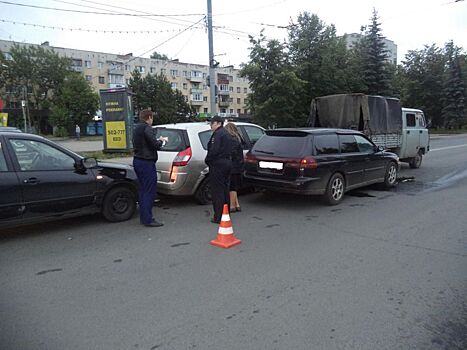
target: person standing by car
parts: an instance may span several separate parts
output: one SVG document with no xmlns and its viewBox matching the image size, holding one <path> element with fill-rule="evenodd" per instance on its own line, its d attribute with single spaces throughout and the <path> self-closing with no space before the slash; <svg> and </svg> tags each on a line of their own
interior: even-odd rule
<svg viewBox="0 0 467 350">
<path fill-rule="evenodd" d="M 133 165 L 139 181 L 139 195 L 140 221 L 144 226 L 151 227 L 158 227 L 163 226 L 163 223 L 156 221 L 153 217 L 152 209 L 156 193 L 157 181 L 156 163 L 158 158 L 158 151 L 169 139 L 161 137 L 157 140 L 152 127 L 153 121 L 153 112 L 147 109 L 141 111 L 139 115 L 140 122 L 135 127 L 133 133 L 133 140 L 134 154 Z"/>
<path fill-rule="evenodd" d="M 213 206 L 214 214 L 211 222 L 216 223 L 220 223 L 224 204 L 226 204 L 230 207 L 229 189 L 231 168 L 232 164 L 231 160 L 232 146 L 232 138 L 228 132 L 223 128 L 223 120 L 218 116 L 214 116 L 210 122 L 210 126 L 213 133 L 208 143 L 208 151 L 204 162 L 209 166 L 209 182 Z"/>
<path fill-rule="evenodd" d="M 232 123 L 228 123 L 225 127 L 226 131 L 230 134 L 233 140 L 233 144 L 231 156 L 232 164 L 230 179 L 230 212 L 237 212 L 242 211 L 238 200 L 238 191 L 242 185 L 242 176 L 244 168 L 244 157 L 243 150 L 244 142 L 240 134 L 236 125 Z"/>
</svg>

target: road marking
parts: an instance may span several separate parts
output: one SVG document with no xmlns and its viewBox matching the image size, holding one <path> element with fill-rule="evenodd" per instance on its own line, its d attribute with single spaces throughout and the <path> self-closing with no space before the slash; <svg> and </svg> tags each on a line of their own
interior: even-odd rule
<svg viewBox="0 0 467 350">
<path fill-rule="evenodd" d="M 444 150 L 459 148 L 463 147 L 467 147 L 467 144 L 465 145 L 450 146 L 433 149 L 430 149 L 430 152 L 432 152 Z"/>
</svg>

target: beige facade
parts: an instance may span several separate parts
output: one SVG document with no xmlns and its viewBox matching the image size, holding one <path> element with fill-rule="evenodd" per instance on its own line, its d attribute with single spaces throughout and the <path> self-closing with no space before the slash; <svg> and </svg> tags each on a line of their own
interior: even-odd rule
<svg viewBox="0 0 467 350">
<path fill-rule="evenodd" d="M 164 74 L 171 84 L 173 89 L 178 89 L 200 114 L 209 112 L 210 90 L 206 84 L 209 71 L 209 67 L 205 65 L 200 65 L 168 60 L 164 60 L 135 57 L 131 54 L 125 55 L 87 51 L 68 48 L 53 47 L 47 42 L 40 46 L 54 50 L 59 56 L 71 58 L 72 62 L 72 69 L 81 73 L 91 83 L 95 90 L 127 86 L 132 73 L 136 68 L 144 77 L 148 74 Z M 246 103 L 247 96 L 250 91 L 248 80 L 239 76 L 239 70 L 229 67 L 216 68 L 217 77 L 216 81 L 217 87 L 217 113 L 236 114 L 248 114 Z M 7 55 L 15 42 L 11 41 L 0 40 L 0 50 Z M 20 45 L 35 46 L 39 45 L 23 43 L 16 43 Z"/>
<path fill-rule="evenodd" d="M 383 40 L 385 47 L 387 51 L 387 57 L 386 59 L 387 61 L 396 65 L 397 63 L 397 45 L 392 41 L 385 38 Z M 356 33 L 353 33 L 349 34 L 345 34 L 346 45 L 348 49 L 351 49 L 355 44 L 357 42 L 362 39 L 363 35 Z"/>
</svg>

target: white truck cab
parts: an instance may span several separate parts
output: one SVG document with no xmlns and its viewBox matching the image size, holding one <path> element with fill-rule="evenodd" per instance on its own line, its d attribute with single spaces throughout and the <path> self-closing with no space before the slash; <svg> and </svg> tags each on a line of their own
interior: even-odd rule
<svg viewBox="0 0 467 350">
<path fill-rule="evenodd" d="M 402 108 L 402 129 L 400 149 L 398 153 L 401 161 L 408 162 L 411 168 L 419 168 L 421 164 L 423 155 L 429 151 L 429 135 L 425 118 L 423 113 L 420 109 Z"/>
</svg>

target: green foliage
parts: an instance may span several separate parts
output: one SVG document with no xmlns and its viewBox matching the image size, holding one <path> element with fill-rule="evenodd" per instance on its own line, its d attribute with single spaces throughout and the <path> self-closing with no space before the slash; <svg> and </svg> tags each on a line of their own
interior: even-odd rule
<svg viewBox="0 0 467 350">
<path fill-rule="evenodd" d="M 99 106 L 99 96 L 93 90 L 90 84 L 82 75 L 73 72 L 69 74 L 67 78 L 60 84 L 53 97 L 52 101 L 51 114 L 49 120 L 53 126 L 72 128 L 73 125 L 78 124 L 82 129 L 91 121 Z"/>
<path fill-rule="evenodd" d="M 58 136 L 60 137 L 68 135 L 67 128 L 69 128 L 71 123 L 70 117 L 67 112 L 67 111 L 63 106 L 53 105 L 50 110 L 49 121 L 54 127 L 55 125 L 54 132 L 54 136 Z"/>
<path fill-rule="evenodd" d="M 447 67 L 445 74 L 445 78 L 443 92 L 443 100 L 442 118 L 444 123 L 444 127 L 451 128 L 460 128 L 465 119 L 465 88 L 462 76 L 461 66 L 459 57 L 460 53 L 460 48 L 454 46 L 452 41 L 446 44 L 445 51 Z"/>
<path fill-rule="evenodd" d="M 169 60 L 169 57 L 167 55 L 158 53 L 159 52 L 154 51 L 151 55 L 150 58 L 152 59 Z"/>
<path fill-rule="evenodd" d="M 248 78 L 250 82 L 250 86 L 253 92 L 248 96 L 247 105 L 252 113 L 254 122 L 264 126 L 275 126 L 279 127 L 304 125 L 306 119 L 306 115 L 301 107 L 302 103 L 300 96 L 302 95 L 305 82 L 298 78 L 293 69 L 288 59 L 285 49 L 285 45 L 280 43 L 276 40 L 267 40 L 262 32 L 257 40 L 250 36 L 252 46 L 250 54 L 250 62 L 242 67 L 241 75 Z"/>
<path fill-rule="evenodd" d="M 53 51 L 39 46 L 31 46 L 14 44 L 10 51 L 12 60 L 7 60 L 0 54 L 0 62 L 2 69 L 0 76 L 0 80 L 3 86 L 8 85 L 13 87 L 11 97 L 16 100 L 24 99 L 27 100 L 29 108 L 33 110 L 45 109 L 49 106 L 49 102 L 55 90 L 71 72 L 70 68 L 71 64 L 69 58 L 63 58 Z M 32 122 L 37 128 L 39 124 L 39 117 L 31 113 Z"/>
<path fill-rule="evenodd" d="M 170 83 L 164 75 L 148 75 L 144 78 L 136 69 L 130 78 L 129 87 L 134 94 L 133 99 L 133 105 L 136 112 L 150 108 L 154 113 L 154 120 L 155 124 L 162 124 L 186 121 L 194 114 L 192 107 L 188 104 L 180 91 L 172 89 Z"/>
</svg>

